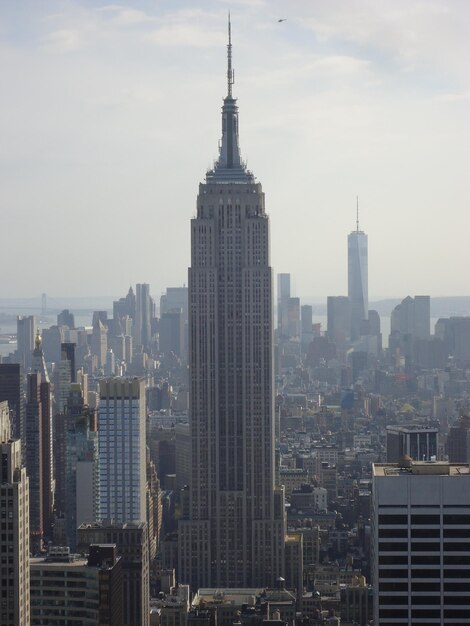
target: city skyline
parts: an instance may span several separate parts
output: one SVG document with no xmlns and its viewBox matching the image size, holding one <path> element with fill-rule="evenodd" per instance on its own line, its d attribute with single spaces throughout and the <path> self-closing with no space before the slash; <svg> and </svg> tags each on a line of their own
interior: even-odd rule
<svg viewBox="0 0 470 626">
<path fill-rule="evenodd" d="M 24 626 L 57 621 L 72 626 L 79 619 L 116 626 L 234 626 L 317 626 L 464 622 L 469 614 L 470 508 L 463 484 L 470 473 L 470 301 L 459 275 L 468 258 L 465 207 L 470 191 L 465 185 L 467 69 L 453 52 L 462 44 L 467 7 L 459 0 L 449 8 L 445 2 L 354 0 L 353 8 L 340 2 L 259 0 L 136 0 L 130 7 L 93 0 L 28 0 L 0 9 L 0 49 L 7 88 L 0 102 L 0 161 L 0 214 L 3 218 L 0 261 L 5 268 L 0 301 L 0 561 L 1 625 Z M 349 196 L 354 197 L 354 229 L 350 223 Z M 110 306 L 104 293 L 120 293 Z"/>
<path fill-rule="evenodd" d="M 230 3 L 237 45 L 235 94 L 244 106 L 242 128 L 244 153 L 269 192 L 274 272 L 290 272 L 296 282 L 296 293 L 323 297 L 347 293 L 345 239 L 354 225 L 356 194 L 361 208 L 361 225 L 369 235 L 369 299 L 428 292 L 433 296 L 468 295 L 457 271 L 469 261 L 464 237 L 469 190 L 464 184 L 469 122 L 469 78 L 464 59 L 469 45 L 462 27 L 470 10 L 464 3 L 357 3 L 353 7 L 297 1 L 287 8 L 279 2 L 235 2 Z M 79 295 L 84 288 L 90 295 L 103 293 L 103 276 L 96 272 L 94 254 L 82 255 L 83 243 L 120 269 L 106 274 L 106 292 L 119 294 L 123 284 L 150 283 L 158 294 L 168 285 L 185 284 L 189 256 L 188 217 L 195 213 L 193 183 L 216 157 L 217 117 L 223 78 L 223 63 L 216 52 L 224 42 L 228 2 L 170 3 L 133 2 L 133 7 L 73 1 L 66 3 L 50 2 L 2 6 L 0 45 L 4 54 L 5 97 L 0 105 L 0 127 L 3 135 L 0 210 L 5 228 L 0 259 L 5 267 L 22 241 L 22 262 L 2 283 L 4 296 L 21 297 L 40 291 L 60 295 Z M 55 245 L 42 245 L 40 279 L 29 270 L 38 242 L 51 239 Z M 119 263 L 125 241 L 126 264 Z M 62 260 L 69 258 L 65 277 Z M 29 219 L 35 228 L 24 228 Z"/>
</svg>

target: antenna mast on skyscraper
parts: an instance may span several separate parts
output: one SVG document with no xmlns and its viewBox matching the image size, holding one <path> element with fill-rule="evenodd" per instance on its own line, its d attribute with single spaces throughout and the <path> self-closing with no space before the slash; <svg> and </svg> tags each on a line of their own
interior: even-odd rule
<svg viewBox="0 0 470 626">
<path fill-rule="evenodd" d="M 228 16 L 228 34 L 227 57 L 228 64 L 227 71 L 228 96 L 232 98 L 232 86 L 234 83 L 234 71 L 232 68 L 232 55 L 231 32 L 231 25 L 230 10 Z"/>
<path fill-rule="evenodd" d="M 358 199 L 358 195 L 356 198 L 356 232 L 359 232 L 359 216 Z"/>
</svg>

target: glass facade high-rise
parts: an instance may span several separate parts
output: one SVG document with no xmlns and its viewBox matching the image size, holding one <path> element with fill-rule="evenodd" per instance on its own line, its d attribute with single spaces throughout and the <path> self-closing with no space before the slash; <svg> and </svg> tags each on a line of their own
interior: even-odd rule
<svg viewBox="0 0 470 626">
<path fill-rule="evenodd" d="M 368 319 L 368 241 L 367 234 L 360 230 L 358 221 L 357 228 L 348 235 L 348 296 L 350 301 L 351 313 L 351 324 L 350 337 L 353 341 L 359 338 L 361 334 L 361 325 L 363 321 Z"/>
<path fill-rule="evenodd" d="M 241 160 L 238 142 L 238 108 L 232 94 L 231 44 L 229 35 L 228 58 L 228 92 L 222 108 L 222 136 L 219 159 L 199 188 L 196 217 L 191 221 L 191 266 L 189 270 L 189 337 L 191 468 L 188 518 L 179 522 L 179 580 L 194 587 L 242 587 L 271 585 L 284 571 L 284 491 L 275 485 L 273 359 L 273 311 L 272 272 L 269 260 L 269 224 L 262 187 Z"/>
</svg>

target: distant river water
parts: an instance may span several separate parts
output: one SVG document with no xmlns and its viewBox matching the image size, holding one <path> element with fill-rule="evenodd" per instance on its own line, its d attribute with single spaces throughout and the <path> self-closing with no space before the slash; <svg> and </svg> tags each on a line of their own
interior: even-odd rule
<svg viewBox="0 0 470 626">
<path fill-rule="evenodd" d="M 17 330 L 16 321 L 6 323 L 0 322 L 0 336 L 2 341 L 5 334 L 16 335 Z M 48 328 L 56 323 L 56 316 L 45 316 L 40 315 L 36 316 L 38 328 L 40 329 L 44 328 Z M 75 315 L 75 325 L 78 327 L 87 326 L 91 326 L 92 320 L 92 315 Z M 16 341 L 13 343 L 6 343 L 0 342 L 0 356 L 6 356 L 16 350 Z"/>
</svg>

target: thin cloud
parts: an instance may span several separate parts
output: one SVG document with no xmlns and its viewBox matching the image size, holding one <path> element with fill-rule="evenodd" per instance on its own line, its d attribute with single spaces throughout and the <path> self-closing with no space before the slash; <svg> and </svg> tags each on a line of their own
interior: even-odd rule
<svg viewBox="0 0 470 626">
<path fill-rule="evenodd" d="M 234 6 L 238 6 L 250 8 L 258 7 L 264 7 L 269 6 L 266 0 L 217 0 L 221 3 L 230 7 Z"/>
<path fill-rule="evenodd" d="M 457 102 L 470 102 L 470 91 L 465 93 L 447 93 L 438 95 L 435 99 L 442 102 L 454 103 Z"/>
<path fill-rule="evenodd" d="M 313 71 L 320 71 L 329 73 L 333 72 L 337 75 L 357 75 L 358 73 L 362 73 L 370 68 L 371 64 L 368 60 L 360 59 L 356 57 L 345 55 L 332 55 L 317 60 L 311 67 Z"/>
<path fill-rule="evenodd" d="M 257 86 L 261 85 L 272 88 L 293 85 L 301 85 L 308 81 L 315 81 L 316 89 L 320 90 L 335 83 L 338 87 L 344 87 L 346 82 L 350 80 L 366 80 L 370 82 L 375 82 L 372 65 L 370 61 L 347 55 L 340 55 L 318 56 L 309 60 L 300 55 L 294 59 L 291 54 L 279 60 L 273 69 L 254 72 L 252 76 L 245 77 L 244 81 Z"/>
<path fill-rule="evenodd" d="M 196 25 L 182 24 L 175 24 L 166 26 L 147 34 L 144 38 L 147 42 L 161 46 L 172 47 L 174 46 L 181 47 L 210 48 L 223 46 L 226 42 L 225 35 L 220 32 L 210 32 Z"/>
<path fill-rule="evenodd" d="M 79 32 L 75 30 L 67 29 L 60 29 L 50 33 L 40 39 L 40 44 L 47 49 L 51 51 L 63 53 L 71 52 L 79 50 L 82 46 L 83 42 Z"/>
<path fill-rule="evenodd" d="M 112 21 L 116 24 L 122 26 L 133 26 L 145 23 L 150 23 L 155 21 L 155 18 L 144 11 L 136 9 L 132 9 L 121 5 L 106 5 L 108 6 L 96 8 L 96 11 L 102 13 L 108 13 L 112 14 Z"/>
<path fill-rule="evenodd" d="M 333 0 L 329 3 L 312 5 L 304 8 L 309 14 L 299 23 L 314 32 L 320 42 L 337 43 L 346 42 L 363 48 L 380 63 L 388 59 L 404 64 L 407 70 L 418 70 L 421 64 L 443 69 L 452 64 L 452 71 L 461 76 L 465 66 L 465 60 L 470 52 L 469 42 L 465 29 L 463 15 L 469 20 L 470 12 L 466 6 L 437 0 L 426 2 L 414 2 L 397 0 L 392 3 L 367 0 L 347 4 Z"/>
<path fill-rule="evenodd" d="M 123 9 L 116 14 L 113 21 L 117 24 L 125 26 L 134 25 L 145 23 L 154 22 L 156 19 L 148 15 L 145 12 L 133 9 Z"/>
</svg>

